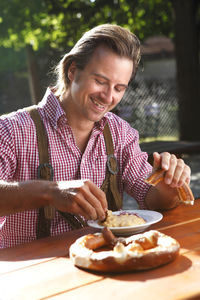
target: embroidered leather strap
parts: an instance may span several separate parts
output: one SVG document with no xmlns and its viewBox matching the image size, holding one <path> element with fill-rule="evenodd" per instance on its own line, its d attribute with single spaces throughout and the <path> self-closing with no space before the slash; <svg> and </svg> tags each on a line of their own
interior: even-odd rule
<svg viewBox="0 0 200 300">
<path fill-rule="evenodd" d="M 107 198 L 108 204 L 108 208 L 112 210 L 113 211 L 120 209 L 122 206 L 122 200 L 118 189 L 117 182 L 117 177 L 118 169 L 117 160 L 115 156 L 114 155 L 114 151 L 112 138 L 108 122 L 104 128 L 104 133 L 103 131 L 106 146 L 107 154 L 107 161 L 106 176 L 101 188 L 105 193 Z"/>
<path fill-rule="evenodd" d="M 122 207 L 122 200 L 118 190 L 117 183 L 117 174 L 118 170 L 117 161 L 114 155 L 113 143 L 111 134 L 108 122 L 105 127 L 103 132 L 108 156 L 107 161 L 106 176 L 101 188 L 106 194 L 107 199 L 108 203 L 108 208 L 112 210 L 116 210 Z M 39 158 L 40 163 L 38 167 L 38 178 L 46 180 L 53 180 L 53 169 L 49 162 L 48 141 L 45 128 L 40 116 L 37 110 L 36 106 L 26 107 L 26 109 L 29 113 L 35 124 L 38 144 Z M 38 216 L 37 229 L 37 239 L 41 238 L 46 237 L 50 235 L 50 231 L 51 219 L 53 219 L 55 215 L 55 208 L 49 206 L 44 208 L 39 208 Z M 77 229 L 83 227 L 87 225 L 85 221 L 79 216 L 59 211 L 59 212 L 67 221 L 71 225 L 72 229 Z"/>
<path fill-rule="evenodd" d="M 48 141 L 45 128 L 40 116 L 35 106 L 32 106 L 25 109 L 29 112 L 35 124 L 36 129 L 38 146 L 39 156 L 39 161 L 40 163 L 38 167 L 38 178 L 46 180 L 53 180 L 53 169 L 49 162 Z M 50 231 L 51 221 L 55 216 L 55 212 L 56 212 L 55 208 L 51 206 L 46 206 L 48 207 L 43 207 L 39 208 L 38 213 L 38 218 L 36 231 L 37 239 L 46 237 L 50 235 Z M 75 216 L 69 213 L 59 212 L 67 221 L 71 226 L 74 229 L 80 228 L 87 225 L 86 224 L 83 219 L 82 220 L 79 216 Z"/>
<path fill-rule="evenodd" d="M 27 110 L 30 114 L 35 124 L 37 136 L 38 149 L 39 153 L 39 161 L 40 163 L 38 167 L 38 179 L 51 180 L 53 180 L 53 169 L 51 165 L 49 164 L 48 147 L 48 142 L 45 129 L 43 123 L 37 110 L 35 106 L 32 106 L 27 108 Z M 38 219 L 36 231 L 37 239 L 42 238 L 50 235 L 50 229 L 51 219 L 53 219 L 55 215 L 55 208 L 50 206 L 48 206 L 44 208 L 39 208 L 38 213 Z"/>
</svg>

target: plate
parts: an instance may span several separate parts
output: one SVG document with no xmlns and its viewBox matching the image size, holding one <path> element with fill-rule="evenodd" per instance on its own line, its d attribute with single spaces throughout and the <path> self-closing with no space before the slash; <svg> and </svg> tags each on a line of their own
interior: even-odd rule
<svg viewBox="0 0 200 300">
<path fill-rule="evenodd" d="M 123 236 L 130 235 L 138 233 L 145 231 L 148 227 L 160 221 L 163 217 L 164 216 L 160 213 L 155 211 L 145 210 L 122 210 L 113 212 L 111 212 L 115 215 L 119 215 L 123 213 L 135 214 L 138 216 L 143 218 L 146 222 L 146 223 L 138 225 L 133 226 L 121 227 L 109 227 L 109 228 L 115 235 L 119 235 Z M 101 229 L 105 227 L 100 225 L 99 225 L 97 220 L 95 221 L 91 220 L 87 220 L 89 221 L 87 222 L 89 226 L 94 228 Z"/>
</svg>

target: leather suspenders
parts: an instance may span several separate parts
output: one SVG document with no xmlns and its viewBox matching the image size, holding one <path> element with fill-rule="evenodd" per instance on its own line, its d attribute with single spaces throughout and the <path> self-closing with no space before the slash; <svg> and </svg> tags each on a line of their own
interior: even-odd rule
<svg viewBox="0 0 200 300">
<path fill-rule="evenodd" d="M 30 113 L 30 114 L 35 124 L 37 137 L 38 147 L 39 157 L 39 161 L 40 163 L 37 170 L 38 170 L 38 179 L 51 180 L 53 180 L 53 169 L 51 165 L 49 164 L 48 145 L 48 140 L 46 135 L 46 131 L 43 123 L 37 110 L 35 106 L 32 106 L 25 109 Z M 53 207 L 41 207 L 43 208 L 39 208 L 38 215 L 38 219 L 36 231 L 37 238 L 41 238 L 50 235 L 50 229 L 51 219 L 53 219 L 55 215 L 55 208 Z"/>
<path fill-rule="evenodd" d="M 117 182 L 117 177 L 118 169 L 117 160 L 115 156 L 114 155 L 114 151 L 112 138 L 110 130 L 108 123 L 107 123 L 104 128 L 103 135 L 104 133 L 104 138 L 106 146 L 107 154 L 107 163 L 106 174 L 105 179 L 101 187 L 101 189 L 105 192 L 108 203 L 108 209 L 115 211 L 121 208 L 122 206 L 122 200 L 118 189 Z"/>
<path fill-rule="evenodd" d="M 122 200 L 118 190 L 117 183 L 117 177 L 118 170 L 117 161 L 114 155 L 114 152 L 112 138 L 108 123 L 107 123 L 103 131 L 106 147 L 108 160 L 107 161 L 106 176 L 101 188 L 105 193 L 107 198 L 108 204 L 108 208 L 112 210 L 116 210 L 122 208 Z M 48 149 L 48 140 L 45 128 L 40 116 L 37 110 L 36 106 L 31 106 L 26 108 L 35 124 L 37 137 L 39 156 L 38 179 L 53 180 L 53 169 L 50 163 Z M 54 207 L 50 206 L 39 208 L 38 213 L 38 219 L 36 231 L 38 239 L 50 235 L 50 229 L 51 221 L 55 216 L 56 211 Z M 86 226 L 85 221 L 79 216 L 59 211 L 59 212 L 67 221 L 71 226 L 74 229 L 80 228 Z"/>
</svg>

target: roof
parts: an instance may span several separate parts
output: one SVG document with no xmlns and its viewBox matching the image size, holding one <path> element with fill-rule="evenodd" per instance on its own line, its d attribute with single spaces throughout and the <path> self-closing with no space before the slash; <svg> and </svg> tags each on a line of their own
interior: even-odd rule
<svg viewBox="0 0 200 300">
<path fill-rule="evenodd" d="M 166 57 L 170 57 L 174 56 L 174 46 L 173 42 L 170 38 L 163 36 L 153 36 L 151 37 L 150 37 L 143 42 L 141 46 L 141 52 L 143 57 L 146 58 L 155 58 Z"/>
</svg>

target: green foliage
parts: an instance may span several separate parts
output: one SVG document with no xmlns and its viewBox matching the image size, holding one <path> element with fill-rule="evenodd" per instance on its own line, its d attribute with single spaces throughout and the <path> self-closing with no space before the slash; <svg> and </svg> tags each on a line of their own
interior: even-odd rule
<svg viewBox="0 0 200 300">
<path fill-rule="evenodd" d="M 173 36 L 172 19 L 172 8 L 171 1 L 153 0 L 81 0 L 78 1 L 74 0 L 10 0 L 11 1 L 1 0 L 0 3 L 0 46 L 8 48 L 12 47 L 16 49 L 22 48 L 29 43 L 36 50 L 47 45 L 52 48 L 63 50 L 67 47 L 72 47 L 76 40 L 80 37 L 83 32 L 96 25 L 103 23 L 115 23 L 127 27 L 138 35 L 141 40 L 153 34 L 164 34 L 171 37 Z"/>
<path fill-rule="evenodd" d="M 32 45 L 34 50 L 37 50 L 41 47 L 47 42 L 53 43 L 57 38 L 59 44 L 60 37 L 62 40 L 65 35 L 61 26 L 62 21 L 64 17 L 63 13 L 59 13 L 58 15 L 48 15 L 48 10 L 45 5 L 45 1 L 36 0 L 32 1 L 22 0 L 12 0 L 8 2 L 0 2 L 0 18 L 1 22 L 0 31 L 0 45 L 7 48 L 12 47 L 16 49 L 23 48 L 27 44 Z"/>
</svg>

